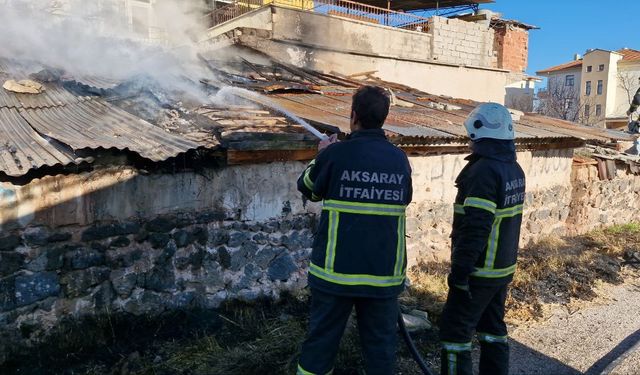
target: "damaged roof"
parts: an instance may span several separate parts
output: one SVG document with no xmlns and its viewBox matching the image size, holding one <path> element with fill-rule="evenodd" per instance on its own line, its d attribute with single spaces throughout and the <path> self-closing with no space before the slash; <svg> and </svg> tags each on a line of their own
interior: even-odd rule
<svg viewBox="0 0 640 375">
<path fill-rule="evenodd" d="M 295 67 L 260 56 L 252 61 L 240 57 L 234 62 L 206 61 L 212 73 L 212 77 L 188 77 L 205 89 L 215 91 L 227 86 L 235 86 L 263 94 L 268 102 L 242 101 L 233 104 L 208 102 L 184 103 L 167 97 L 145 83 L 130 84 L 100 77 L 49 77 L 36 69 L 22 71 L 13 68 L 10 62 L 0 59 L 0 81 L 34 79 L 43 85 L 44 89 L 40 94 L 20 94 L 0 88 L 0 163 L 0 173 L 12 177 L 19 177 L 39 168 L 91 163 L 100 150 L 110 149 L 134 153 L 151 162 L 161 162 L 197 149 L 224 149 L 227 163 L 233 164 L 280 160 L 307 160 L 315 156 L 317 140 L 298 124 L 270 107 L 274 104 L 300 117 L 326 133 L 348 133 L 352 94 L 360 85 L 373 84 L 388 88 L 392 97 L 392 107 L 384 128 L 392 141 L 409 152 L 465 152 L 467 139 L 462 123 L 478 102 L 428 94 L 408 87 L 379 80 L 370 73 L 355 77 L 323 73 Z M 617 140 L 631 140 L 625 133 L 581 126 L 565 121 L 513 111 L 516 120 L 517 144 L 522 149 L 572 148 L 589 141 L 606 143 Z"/>
<path fill-rule="evenodd" d="M 297 81 L 307 82 L 310 91 L 301 91 L 297 88 L 289 90 L 276 89 L 271 91 L 264 83 L 257 87 L 257 82 L 280 82 L 275 87 L 283 87 L 283 77 L 273 73 L 273 68 L 269 65 L 260 65 L 244 61 L 234 66 L 236 76 L 250 77 L 252 80 L 236 81 L 235 85 L 261 91 L 277 104 L 298 116 L 318 126 L 339 128 L 342 132 L 348 133 L 351 107 L 351 96 L 358 87 L 367 84 L 378 85 L 389 89 L 392 96 L 392 106 L 384 127 L 393 140 L 412 139 L 417 143 L 426 144 L 465 142 L 467 138 L 463 123 L 469 114 L 479 103 L 474 101 L 429 94 L 406 86 L 383 81 L 374 76 L 375 72 L 369 72 L 356 76 L 328 75 L 305 69 L 287 67 L 290 74 L 294 74 Z M 532 113 L 524 113 L 512 110 L 516 125 L 517 142 L 524 143 L 553 140 L 555 142 L 571 139 L 607 142 L 614 140 L 630 140 L 629 135 L 618 131 L 611 131 L 581 125 Z M 330 84 L 318 82 L 330 78 Z"/>
</svg>

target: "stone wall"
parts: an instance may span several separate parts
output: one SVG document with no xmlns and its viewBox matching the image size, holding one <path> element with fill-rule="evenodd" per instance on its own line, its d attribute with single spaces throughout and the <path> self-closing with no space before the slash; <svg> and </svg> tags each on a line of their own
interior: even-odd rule
<svg viewBox="0 0 640 375">
<path fill-rule="evenodd" d="M 414 202 L 409 206 L 407 220 L 407 241 L 409 264 L 415 264 L 419 259 L 440 260 L 448 258 L 450 251 L 450 242 L 449 237 L 453 215 L 453 204 L 456 192 L 455 185 L 455 178 L 466 163 L 464 159 L 467 155 L 444 155 L 438 156 L 410 158 L 413 170 Z M 571 174 L 573 150 L 559 150 L 518 152 L 518 160 L 526 175 L 527 181 L 527 195 L 520 243 L 524 245 L 542 235 L 554 234 L 563 234 L 569 213 L 569 207 L 571 200 Z"/>
<path fill-rule="evenodd" d="M 303 202 L 294 184 L 306 163 L 287 162 L 158 175 L 141 175 L 130 167 L 114 168 L 76 175 L 47 177 L 23 186 L 2 185 L 0 217 L 3 225 L 0 237 L 0 334 L 8 339 L 0 342 L 0 363 L 14 342 L 33 344 L 45 336 L 48 328 L 65 318 L 101 313 L 152 314 L 165 310 L 199 306 L 213 308 L 225 300 L 276 297 L 283 291 L 300 289 L 306 285 L 306 266 L 320 205 Z M 409 266 L 421 259 L 443 259 L 448 257 L 455 177 L 466 163 L 463 155 L 409 157 L 413 168 L 414 198 L 407 214 Z M 523 243 L 543 234 L 563 233 L 571 202 L 571 179 L 572 149 L 517 153 L 528 180 L 528 191 L 522 237 Z"/>
<path fill-rule="evenodd" d="M 615 177 L 611 179 L 606 178 L 600 179 L 597 165 L 582 164 L 575 167 L 572 174 L 572 188 L 571 213 L 568 223 L 568 234 L 582 233 L 606 225 L 623 224 L 638 221 L 638 212 L 640 212 L 640 176 L 631 173 L 628 166 L 624 163 L 618 164 L 614 167 L 611 161 L 610 166 L 605 169 L 615 170 Z"/>
<path fill-rule="evenodd" d="M 159 216 L 149 221 L 133 220 L 104 223 L 95 226 L 58 228 L 34 227 L 4 235 L 0 240 L 0 337 L 0 363 L 22 345 L 35 344 L 45 337 L 48 330 L 65 318 L 79 319 L 85 316 L 106 313 L 112 314 L 155 315 L 167 310 L 201 307 L 216 308 L 222 301 L 237 299 L 251 301 L 261 297 L 276 298 L 284 290 L 298 290 L 306 284 L 305 265 L 309 255 L 315 222 L 314 215 L 287 215 L 263 222 L 228 221 L 220 212 L 204 211 L 194 215 L 180 214 Z"/>
</svg>

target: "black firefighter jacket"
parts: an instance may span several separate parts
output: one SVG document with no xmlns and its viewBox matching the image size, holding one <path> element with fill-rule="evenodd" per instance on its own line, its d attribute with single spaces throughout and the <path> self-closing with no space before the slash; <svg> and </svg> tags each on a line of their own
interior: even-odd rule
<svg viewBox="0 0 640 375">
<path fill-rule="evenodd" d="M 632 101 L 629 111 L 631 112 L 635 112 L 638 108 L 640 105 L 640 88 L 639 88 L 636 93 Z"/>
<path fill-rule="evenodd" d="M 525 194 L 525 175 L 516 160 L 514 141 L 502 141 L 489 139 L 473 142 L 473 154 L 467 157 L 468 163 L 463 169 L 456 180 L 458 191 L 454 206 L 454 219 L 452 233 L 452 265 L 451 280 L 456 285 L 478 284 L 483 285 L 502 285 L 511 281 L 516 268 L 516 263 Z"/>
<path fill-rule="evenodd" d="M 311 201 L 323 201 L 323 208 L 314 242 L 309 269 L 309 285 L 327 293 L 355 297 L 386 298 L 397 296 L 404 288 L 406 261 L 405 236 L 405 210 L 412 198 L 411 169 L 406 155 L 387 140 L 382 129 L 369 129 L 354 132 L 348 140 L 331 145 L 324 150 L 309 165 L 298 180 L 298 189 Z"/>
</svg>

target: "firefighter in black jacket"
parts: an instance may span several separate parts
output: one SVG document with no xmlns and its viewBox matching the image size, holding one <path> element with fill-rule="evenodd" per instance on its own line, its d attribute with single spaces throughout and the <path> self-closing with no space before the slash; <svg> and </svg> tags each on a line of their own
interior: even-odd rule
<svg viewBox="0 0 640 375">
<path fill-rule="evenodd" d="M 504 106 L 493 103 L 486 103 L 476 107 L 464 124 L 472 141 L 472 154 L 467 158 L 468 162 L 456 179 L 458 191 L 454 206 L 452 241 L 451 271 L 448 278 L 449 294 L 442 314 L 441 325 L 442 360 L 441 375 L 472 375 L 471 344 L 474 329 L 481 345 L 480 375 L 508 375 L 509 350 L 506 325 L 504 321 L 504 311 L 507 288 L 515 271 L 525 193 L 525 175 L 516 160 L 513 123 L 510 113 Z"/>
<path fill-rule="evenodd" d="M 636 93 L 628 110 L 626 114 L 630 116 L 633 113 L 637 111 L 638 107 L 640 107 L 640 88 L 639 88 Z"/>
<path fill-rule="evenodd" d="M 312 300 L 308 335 L 302 347 L 297 374 L 328 374 L 332 371 L 339 344 L 352 309 L 355 305 L 367 375 L 389 375 L 394 373 L 396 342 L 396 323 L 398 312 L 397 296 L 404 288 L 406 262 L 405 239 L 405 209 L 412 199 L 411 171 L 407 156 L 388 141 L 382 128 L 389 111 L 390 99 L 384 90 L 378 87 L 366 86 L 359 89 L 353 97 L 351 120 L 352 133 L 348 140 L 341 142 L 321 142 L 319 155 L 309 165 L 298 180 L 298 189 L 311 201 L 324 201 L 318 229 L 315 236 L 309 269 L 309 284 L 312 294 Z"/>
</svg>

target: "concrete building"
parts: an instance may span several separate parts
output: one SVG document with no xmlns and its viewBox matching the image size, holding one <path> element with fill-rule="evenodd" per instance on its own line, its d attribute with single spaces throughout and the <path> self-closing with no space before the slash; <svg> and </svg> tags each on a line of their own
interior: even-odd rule
<svg viewBox="0 0 640 375">
<path fill-rule="evenodd" d="M 548 92 L 551 96 L 555 96 L 554 101 L 563 101 L 568 114 L 576 117 L 571 119 L 586 124 L 610 128 L 622 128 L 626 126 L 628 121 L 626 113 L 635 92 L 640 86 L 638 82 L 640 75 L 640 51 L 625 48 L 617 51 L 610 51 L 598 49 L 589 50 L 582 58 L 578 54 L 573 61 L 539 71 L 537 74 L 548 78 Z"/>
<path fill-rule="evenodd" d="M 483 101 L 506 102 L 508 94 L 529 94 L 530 82 L 524 73 L 528 59 L 528 32 L 536 27 L 515 21 L 495 19 L 489 11 L 471 16 L 450 18 L 436 16 L 425 18 L 362 4 L 325 1 L 309 10 L 289 5 L 289 1 L 276 0 L 258 8 L 246 8 L 234 3 L 211 14 L 212 27 L 202 43 L 207 55 L 213 57 L 218 49 L 231 44 L 243 45 L 260 51 L 274 58 L 299 67 L 354 76 L 365 73 L 372 74 L 382 79 L 407 85 L 432 93 Z M 436 2 L 417 2 L 426 7 Z M 473 2 L 458 1 L 465 4 Z"/>
</svg>

